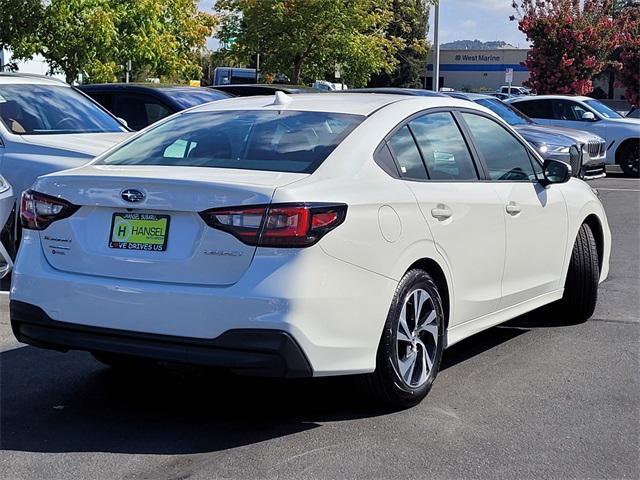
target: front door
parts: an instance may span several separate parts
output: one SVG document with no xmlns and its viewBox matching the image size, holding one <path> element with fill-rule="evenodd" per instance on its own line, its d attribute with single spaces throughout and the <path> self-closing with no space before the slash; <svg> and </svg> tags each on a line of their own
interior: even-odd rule
<svg viewBox="0 0 640 480">
<path fill-rule="evenodd" d="M 502 284 L 502 300 L 500 308 L 509 307 L 563 287 L 561 276 L 563 270 L 568 231 L 567 209 L 564 198 L 559 190 L 560 185 L 542 186 L 537 179 L 542 170 L 540 164 L 531 157 L 527 147 L 495 120 L 476 114 L 463 112 L 462 116 L 474 139 L 474 143 L 484 162 L 490 182 L 500 199 L 502 216 L 506 226 L 506 250 L 504 274 Z"/>
</svg>

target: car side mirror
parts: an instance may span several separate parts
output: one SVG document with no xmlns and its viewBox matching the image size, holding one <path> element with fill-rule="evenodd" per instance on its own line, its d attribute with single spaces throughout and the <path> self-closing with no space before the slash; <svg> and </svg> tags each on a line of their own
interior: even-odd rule
<svg viewBox="0 0 640 480">
<path fill-rule="evenodd" d="M 118 121 L 126 127 L 128 128 L 129 126 L 128 127 L 128 122 L 124 119 L 120 117 L 116 117 Z"/>
<path fill-rule="evenodd" d="M 561 161 L 553 159 L 546 159 L 543 164 L 543 174 L 544 178 L 542 182 L 545 186 L 550 184 L 565 183 L 570 180 L 572 173 L 571 165 Z"/>
<path fill-rule="evenodd" d="M 588 111 L 583 113 L 581 119 L 584 121 L 590 121 L 588 122 L 596 121 L 596 118 L 593 112 L 590 112 Z"/>
</svg>

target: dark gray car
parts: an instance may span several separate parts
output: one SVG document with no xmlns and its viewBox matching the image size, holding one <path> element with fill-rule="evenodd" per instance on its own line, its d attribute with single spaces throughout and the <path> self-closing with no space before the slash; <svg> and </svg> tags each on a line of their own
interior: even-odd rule
<svg viewBox="0 0 640 480">
<path fill-rule="evenodd" d="M 447 94 L 452 97 L 472 101 L 490 109 L 520 133 L 539 153 L 544 159 L 551 158 L 563 161 L 571 165 L 574 176 L 588 180 L 605 176 L 605 168 L 606 146 L 604 139 L 591 133 L 573 129 L 538 124 L 524 114 L 493 96 L 488 95 L 458 92 Z"/>
</svg>

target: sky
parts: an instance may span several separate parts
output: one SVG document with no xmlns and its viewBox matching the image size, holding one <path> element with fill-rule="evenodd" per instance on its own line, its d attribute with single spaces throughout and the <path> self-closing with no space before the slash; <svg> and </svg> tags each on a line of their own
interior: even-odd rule
<svg viewBox="0 0 640 480">
<path fill-rule="evenodd" d="M 525 37 L 517 28 L 517 22 L 509 22 L 509 15 L 514 14 L 511 5 L 511 0 L 440 0 L 440 42 L 444 43 L 456 40 L 474 40 L 489 41 L 502 40 L 517 47 L 526 48 L 528 45 Z M 200 0 L 199 5 L 202 10 L 211 12 L 216 0 Z M 429 39 L 433 41 L 433 11 L 430 17 Z M 217 48 L 217 42 L 211 38 L 207 44 L 209 48 Z"/>
<path fill-rule="evenodd" d="M 515 13 L 511 6 L 511 0 L 440 0 L 440 42 L 444 43 L 456 40 L 473 40 L 490 41 L 501 40 L 521 48 L 529 47 L 525 36 L 517 29 L 517 22 L 509 22 L 509 16 Z M 433 10 L 430 19 L 429 39 L 433 41 Z"/>
</svg>

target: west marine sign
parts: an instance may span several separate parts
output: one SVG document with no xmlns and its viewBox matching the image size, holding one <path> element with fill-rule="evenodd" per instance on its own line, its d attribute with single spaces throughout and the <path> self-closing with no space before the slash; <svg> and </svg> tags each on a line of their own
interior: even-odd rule
<svg viewBox="0 0 640 480">
<path fill-rule="evenodd" d="M 495 55 L 490 55 L 480 54 L 474 55 L 462 54 L 458 54 L 454 56 L 454 61 L 471 62 L 501 62 L 501 56 Z"/>
</svg>

